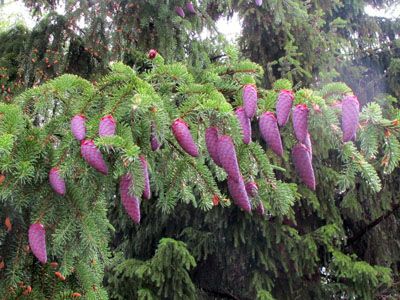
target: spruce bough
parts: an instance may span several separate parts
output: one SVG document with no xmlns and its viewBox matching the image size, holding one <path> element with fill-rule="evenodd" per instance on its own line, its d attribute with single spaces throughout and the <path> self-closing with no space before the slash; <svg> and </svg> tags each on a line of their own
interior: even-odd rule
<svg viewBox="0 0 400 300">
<path fill-rule="evenodd" d="M 274 113 L 281 90 L 292 90 L 291 82 L 284 80 L 277 81 L 272 90 L 257 89 L 258 97 L 244 104 L 249 108 L 247 118 L 256 124 L 266 112 L 273 117 L 273 136 L 266 138 L 267 145 L 254 133 L 248 144 L 243 142 L 242 127 L 234 112 L 241 102 L 243 87 L 250 87 L 252 94 L 262 73 L 260 66 L 248 61 L 236 61 L 233 55 L 228 66 L 217 64 L 204 71 L 207 76 L 194 76 L 180 63 L 166 65 L 158 54 L 153 60 L 154 66 L 150 72 L 138 76 L 130 67 L 119 63 L 112 64 L 110 73 L 95 85 L 77 76 L 64 75 L 34 89 L 29 90 L 14 99 L 13 103 L 0 105 L 3 123 L 0 127 L 0 171 L 5 178 L 0 187 L 0 198 L 11 210 L 20 230 L 7 232 L 8 240 L 15 250 L 4 257 L 7 273 L 0 284 L 2 297 L 16 298 L 22 290 L 16 283 L 30 281 L 33 294 L 40 297 L 60 296 L 71 291 L 89 297 L 108 298 L 102 283 L 104 266 L 119 266 L 121 256 L 110 261 L 111 253 L 107 244 L 112 234 L 112 227 L 106 215 L 107 208 L 115 210 L 127 226 L 144 221 L 135 231 L 149 224 L 146 218 L 154 214 L 148 207 L 167 215 L 184 202 L 211 215 L 219 211 L 235 211 L 238 225 L 255 220 L 268 239 L 271 230 L 278 230 L 275 221 L 293 216 L 295 202 L 301 199 L 308 201 L 322 196 L 318 186 L 324 183 L 319 170 L 330 168 L 331 178 L 342 193 L 352 192 L 358 173 L 373 194 L 381 189 L 378 167 L 363 156 L 358 138 L 366 127 L 362 125 L 355 128 L 353 116 L 352 130 L 358 130 L 355 141 L 343 142 L 340 126 L 341 112 L 332 107 L 333 101 L 321 91 L 299 90 L 294 93 L 293 109 L 307 107 L 307 117 L 293 112 L 293 125 L 279 128 Z M 317 262 L 316 243 L 325 249 L 329 256 L 337 260 L 327 261 L 330 272 L 335 273 L 340 259 L 348 265 L 357 262 L 342 253 L 342 244 L 334 236 L 343 236 L 342 229 L 327 224 L 309 233 L 308 257 L 300 258 L 309 263 L 295 268 L 309 268 Z M 385 142 L 398 145 L 398 123 L 381 116 L 368 125 L 379 131 L 391 131 L 390 141 L 383 133 L 378 144 L 383 160 L 391 149 L 383 146 Z M 161 294 L 171 282 L 162 287 L 152 284 L 152 279 L 140 274 L 139 269 L 133 277 L 148 281 L 138 281 L 137 293 Z M 45 260 L 58 262 L 64 281 L 50 289 L 40 290 L 38 282 L 49 282 L 53 271 Z M 275 288 L 272 282 L 263 284 L 255 277 L 246 279 L 250 295 L 267 294 Z M 28 241 L 28 226 L 35 226 L 29 238 L 33 253 L 44 265 L 33 265 L 38 271 L 29 278 L 22 266 L 36 262 L 36 258 L 23 248 Z M 381 274 L 376 284 L 390 284 L 387 268 L 368 266 Z M 253 267 L 255 276 L 262 276 L 266 261 L 259 259 Z M 246 238 L 239 237 L 248 230 L 244 226 L 235 238 L 237 247 L 244 247 Z M 296 242 L 302 240 L 293 226 L 287 226 Z M 360 112 L 360 123 L 369 119 L 370 109 Z M 171 251 L 186 251 L 184 246 L 171 243 Z M 331 124 L 335 130 L 320 130 L 321 124 Z M 257 194 L 251 189 L 246 193 L 246 182 L 258 188 Z M 191 256 L 184 255 L 190 262 L 183 274 L 194 265 Z M 282 257 L 288 251 L 276 241 Z M 290 118 L 285 107 L 282 125 Z M 223 200 L 214 208 L 213 201 L 216 197 Z M 355 274 L 340 274 L 351 281 Z M 141 269 L 147 263 L 131 262 Z M 181 278 L 182 282 L 193 282 L 186 275 Z M 341 160 L 331 168 L 330 159 Z M 313 161 L 309 141 L 313 141 Z M 17 218 L 22 211 L 27 219 Z M 142 203 L 141 196 L 151 199 Z M 347 94 L 337 93 L 342 100 Z M 38 232 L 36 223 L 44 227 Z M 238 230 L 233 224 L 232 234 Z M 258 211 L 260 216 L 250 210 Z"/>
</svg>

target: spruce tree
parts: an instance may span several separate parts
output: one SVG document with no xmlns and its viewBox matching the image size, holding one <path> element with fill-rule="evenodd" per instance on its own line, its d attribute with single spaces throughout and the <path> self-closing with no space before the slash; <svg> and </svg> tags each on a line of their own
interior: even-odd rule
<svg viewBox="0 0 400 300">
<path fill-rule="evenodd" d="M 284 72 L 275 73 L 264 89 L 264 68 L 246 59 L 232 47 L 203 43 L 189 30 L 204 18 L 211 22 L 227 10 L 225 1 L 202 2 L 196 15 L 189 15 L 185 3 L 177 1 L 166 5 L 149 1 L 80 3 L 75 7 L 68 7 L 64 16 L 56 15 L 56 3 L 34 1 L 28 3 L 36 13 L 50 12 L 30 34 L 24 50 L 31 54 L 23 60 L 24 85 L 36 87 L 2 102 L 0 130 L 1 218 L 5 225 L 0 232 L 0 295 L 7 300 L 26 296 L 36 300 L 78 297 L 98 299 L 229 299 L 357 298 L 396 297 L 398 251 L 393 232 L 397 229 L 398 200 L 396 196 L 399 152 L 398 131 L 398 112 L 394 97 L 382 95 L 360 108 L 359 118 L 348 85 L 323 77 L 308 90 L 301 77 L 317 70 L 305 67 L 314 59 L 322 69 L 335 55 L 328 51 L 319 57 L 289 58 L 281 48 L 280 63 L 293 62 Z M 289 7 L 281 7 L 282 14 L 300 20 L 303 15 L 304 35 L 311 48 L 320 40 L 328 48 L 344 36 L 324 32 L 324 27 L 311 27 L 320 10 L 303 10 L 303 1 L 289 1 L 301 14 L 289 14 Z M 213 147 L 205 131 L 211 127 L 232 138 L 239 169 L 234 168 L 234 156 L 230 155 L 229 164 L 219 160 L 219 141 Z M 272 133 L 265 132 L 261 123 L 274 124 L 278 101 L 291 90 L 295 92 L 288 123 Z M 248 113 L 250 100 L 244 91 L 247 86 L 255 86 L 258 96 L 256 116 L 251 120 L 252 142 L 246 143 L 243 118 L 238 118 L 241 105 Z M 249 10 L 259 15 L 275 3 L 265 0 L 260 8 L 250 1 L 233 8 Z M 86 31 L 66 30 L 80 12 L 87 17 Z M 147 200 L 146 175 L 143 168 L 145 158 L 150 175 L 151 199 Z M 137 21 L 134 34 L 134 43 L 125 32 Z M 186 12 L 184 19 L 175 13 L 175 6 L 182 6 Z M 102 16 L 113 15 L 106 30 Z M 46 238 L 46 264 L 43 254 L 43 233 Z M 156 48 L 160 54 L 149 55 L 148 48 Z M 286 18 L 284 28 L 293 29 Z M 252 212 L 246 212 L 246 202 L 251 205 Z M 112 59 L 126 62 L 108 64 Z M 347 132 L 351 140 L 342 142 Z M 258 60 L 269 73 L 268 65 Z M 100 35 L 99 45 L 93 35 Z M 45 58 L 52 62 L 48 69 Z M 304 103 L 308 110 L 299 110 Z M 277 146 L 281 140 L 282 154 Z M 291 79 L 275 80 L 281 76 Z"/>
</svg>

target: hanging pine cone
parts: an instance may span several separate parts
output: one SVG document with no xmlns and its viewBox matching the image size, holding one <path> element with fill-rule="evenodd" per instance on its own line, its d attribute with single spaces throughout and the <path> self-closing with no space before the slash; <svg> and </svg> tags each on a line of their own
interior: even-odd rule
<svg viewBox="0 0 400 300">
<path fill-rule="evenodd" d="M 359 109 L 360 111 L 359 103 L 357 97 L 353 96 L 354 95 L 349 95 L 344 98 L 342 102 L 342 124 L 343 138 L 343 142 L 347 142 L 355 139 L 357 130 L 359 125 Z"/>
<path fill-rule="evenodd" d="M 35 223 L 31 225 L 30 226 L 28 232 L 28 237 L 29 245 L 32 251 L 32 252 L 39 261 L 44 264 L 47 262 L 46 238 L 46 236 L 45 238 L 46 233 L 43 225 L 39 223 Z"/>
<path fill-rule="evenodd" d="M 295 135 L 297 139 L 300 143 L 304 143 L 308 132 L 308 116 L 309 110 L 306 104 L 300 104 L 295 107 L 295 108 L 293 112 L 293 126 Z"/>
<path fill-rule="evenodd" d="M 94 140 L 85 140 L 81 141 L 81 154 L 88 164 L 101 173 L 105 175 L 109 174 L 108 173 L 108 168 L 99 149 L 98 150 L 93 141 Z"/>
<path fill-rule="evenodd" d="M 300 143 L 294 146 L 292 150 L 292 156 L 294 165 L 296 170 L 304 184 L 312 190 L 315 190 L 316 183 L 315 180 L 314 171 L 312 166 L 312 162 L 311 158 L 310 153 L 306 146 Z"/>
<path fill-rule="evenodd" d="M 156 135 L 156 131 L 155 126 L 152 122 L 151 126 L 151 130 L 150 139 L 151 147 L 152 151 L 157 151 L 161 146 Z"/>
<path fill-rule="evenodd" d="M 251 142 L 251 124 L 250 120 L 246 115 L 245 111 L 243 107 L 238 107 L 235 111 L 236 116 L 240 124 L 242 131 L 243 139 L 243 143 L 248 144 Z"/>
<path fill-rule="evenodd" d="M 188 2 L 187 4 L 186 2 L 186 7 L 187 11 L 191 13 L 192 14 L 196 14 L 196 11 L 195 10 L 192 2 Z"/>
<path fill-rule="evenodd" d="M 86 127 L 85 122 L 86 124 L 86 120 L 85 116 L 81 115 L 75 115 L 71 120 L 71 125 L 70 123 L 71 131 L 72 133 L 75 138 L 80 141 L 84 139 L 86 136 Z"/>
<path fill-rule="evenodd" d="M 259 119 L 259 126 L 261 135 L 264 140 L 274 153 L 275 153 L 279 156 L 283 156 L 283 150 L 281 138 L 275 115 L 271 112 L 264 112 Z"/>
<path fill-rule="evenodd" d="M 175 137 L 181 147 L 190 155 L 196 158 L 199 154 L 197 147 L 195 143 L 188 127 L 187 123 L 185 122 L 181 119 L 177 119 L 173 122 L 172 126 L 172 130 Z"/>
<path fill-rule="evenodd" d="M 116 129 L 116 122 L 112 116 L 111 115 L 107 115 L 103 117 L 102 117 L 100 121 L 99 128 L 99 136 L 102 137 L 107 136 L 111 136 L 115 135 Z"/>
<path fill-rule="evenodd" d="M 134 223 L 139 224 L 140 222 L 141 217 L 140 208 L 140 200 L 133 195 L 131 195 L 129 191 L 130 191 L 132 184 L 133 186 L 133 181 L 131 175 L 129 174 L 124 174 L 120 179 L 119 190 L 121 198 L 122 203 L 126 211 L 131 218 L 134 222 Z"/>
<path fill-rule="evenodd" d="M 310 135 L 308 132 L 307 134 L 304 145 L 306 146 L 309 151 L 311 159 L 312 161 L 312 156 L 313 152 L 312 149 L 312 145 Z"/>
<path fill-rule="evenodd" d="M 257 6 L 261 6 L 263 2 L 262 0 L 255 0 L 255 3 Z"/>
<path fill-rule="evenodd" d="M 64 196 L 66 192 L 66 187 L 64 179 L 60 176 L 59 171 L 60 170 L 56 167 L 54 167 L 50 170 L 49 175 L 49 181 L 51 186 L 56 193 L 60 195 Z"/>
<path fill-rule="evenodd" d="M 257 90 L 255 85 L 251 84 L 246 84 L 243 88 L 243 105 L 246 115 L 249 119 L 251 119 L 255 116 L 257 109 Z"/>
<path fill-rule="evenodd" d="M 146 159 L 142 154 L 139 158 L 141 162 L 142 170 L 143 168 L 144 185 L 143 198 L 148 199 L 152 198 L 151 197 L 151 194 L 149 177 L 148 168 L 148 164 Z"/>
<path fill-rule="evenodd" d="M 218 142 L 218 154 L 219 160 L 222 166 L 229 176 L 233 179 L 239 181 L 241 177 L 241 175 L 238 163 L 234 144 L 230 136 L 225 135 L 219 137 Z"/>
<path fill-rule="evenodd" d="M 205 138 L 206 146 L 210 156 L 216 165 L 222 167 L 222 166 L 219 160 L 218 151 L 218 141 L 219 137 L 218 128 L 214 127 L 210 127 L 206 129 L 205 134 Z"/>
<path fill-rule="evenodd" d="M 186 17 L 185 16 L 185 14 L 182 8 L 183 7 L 178 6 L 176 7 L 175 8 L 175 12 L 182 18 Z"/>
<path fill-rule="evenodd" d="M 281 90 L 278 96 L 278 98 L 276 106 L 276 111 L 277 121 L 280 127 L 286 125 L 289 119 L 290 113 L 292 107 L 294 96 L 293 97 L 293 92 L 288 90 Z"/>
<path fill-rule="evenodd" d="M 251 206 L 246 190 L 242 176 L 240 176 L 238 180 L 235 179 L 229 176 L 228 177 L 227 181 L 228 185 L 228 189 L 231 196 L 234 201 L 235 204 L 244 210 L 244 211 L 249 212 L 251 211 Z"/>
<path fill-rule="evenodd" d="M 246 191 L 249 197 L 253 197 L 257 196 L 258 192 L 258 187 L 256 183 L 254 182 L 247 182 L 245 185 Z"/>
</svg>

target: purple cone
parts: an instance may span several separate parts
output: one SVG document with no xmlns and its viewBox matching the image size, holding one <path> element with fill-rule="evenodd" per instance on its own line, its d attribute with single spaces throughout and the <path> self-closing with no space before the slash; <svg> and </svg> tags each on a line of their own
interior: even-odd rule
<svg viewBox="0 0 400 300">
<path fill-rule="evenodd" d="M 153 124 L 151 124 L 151 130 L 150 139 L 151 147 L 152 151 L 157 151 L 161 146 L 156 135 L 155 125 Z"/>
<path fill-rule="evenodd" d="M 343 138 L 343 142 L 347 142 L 351 140 L 355 139 L 357 130 L 359 125 L 359 108 L 360 110 L 359 103 L 357 97 L 353 96 L 346 96 L 342 102 L 342 124 Z"/>
<path fill-rule="evenodd" d="M 143 170 L 144 184 L 143 198 L 148 199 L 152 198 L 151 197 L 150 183 L 149 179 L 148 166 L 146 158 L 142 155 L 138 158 L 140 158 L 141 164 Z"/>
<path fill-rule="evenodd" d="M 283 156 L 283 150 L 281 138 L 275 115 L 271 112 L 264 112 L 259 119 L 259 126 L 261 135 L 264 140 L 274 153 L 275 153 L 279 156 Z"/>
<path fill-rule="evenodd" d="M 56 193 L 63 196 L 66 192 L 66 187 L 64 179 L 60 176 L 59 171 L 60 170 L 56 167 L 54 167 L 50 170 L 49 175 L 49 181 L 51 186 Z"/>
<path fill-rule="evenodd" d="M 99 128 L 99 136 L 102 137 L 107 136 L 111 136 L 115 135 L 116 127 L 116 122 L 112 116 L 111 115 L 107 115 L 103 117 L 102 117 L 100 121 Z"/>
<path fill-rule="evenodd" d="M 265 214 L 265 210 L 264 205 L 262 202 L 263 201 L 260 201 L 256 208 L 256 212 L 261 216 L 263 216 Z"/>
<path fill-rule="evenodd" d="M 255 3 L 257 6 L 261 6 L 263 2 L 262 0 L 255 0 Z"/>
<path fill-rule="evenodd" d="M 306 104 L 299 104 L 294 108 L 293 115 L 293 126 L 295 135 L 297 139 L 300 143 L 304 143 L 308 132 L 308 116 L 309 110 Z"/>
<path fill-rule="evenodd" d="M 246 115 L 249 119 L 252 119 L 256 113 L 257 109 L 257 90 L 255 85 L 251 84 L 246 84 L 243 88 L 243 105 Z"/>
<path fill-rule="evenodd" d="M 256 183 L 254 182 L 247 182 L 245 185 L 246 191 L 249 197 L 253 197 L 257 196 L 258 192 L 258 187 Z"/>
<path fill-rule="evenodd" d="M 306 146 L 300 143 L 294 146 L 292 150 L 292 155 L 293 161 L 295 168 L 301 179 L 306 186 L 312 190 L 315 190 L 316 183 L 313 169 L 312 164 L 310 153 Z"/>
<path fill-rule="evenodd" d="M 81 115 L 75 115 L 71 120 L 70 126 L 71 128 L 72 133 L 75 138 L 80 141 L 84 139 L 86 135 L 86 127 L 85 122 L 86 124 L 86 120 L 85 116 Z"/>
<path fill-rule="evenodd" d="M 228 177 L 228 181 L 227 179 L 229 193 L 234 201 L 235 204 L 244 210 L 244 211 L 249 212 L 251 211 L 251 205 L 245 187 L 243 179 L 240 175 L 239 180 L 235 180 L 235 179 L 229 176 Z"/>
<path fill-rule="evenodd" d="M 293 97 L 293 92 L 288 90 L 281 90 L 278 96 L 276 107 L 276 113 L 277 119 L 279 126 L 283 126 L 286 125 L 289 119 L 290 113 L 292 107 L 294 96 Z"/>
<path fill-rule="evenodd" d="M 185 14 L 182 8 L 183 7 L 178 6 L 176 7 L 175 8 L 175 12 L 182 18 L 186 17 L 185 16 Z"/>
<path fill-rule="evenodd" d="M 243 139 L 243 143 L 248 144 L 251 142 L 251 124 L 250 120 L 246 115 L 245 111 L 243 107 L 238 107 L 235 111 L 236 116 L 240 124 L 242 131 Z"/>
<path fill-rule="evenodd" d="M 29 226 L 28 235 L 29 245 L 30 247 L 32 252 L 39 261 L 44 264 L 47 262 L 46 238 L 46 236 L 45 238 L 46 232 L 43 225 L 39 223 L 35 223 Z"/>
<path fill-rule="evenodd" d="M 219 137 L 218 142 L 218 154 L 219 160 L 222 166 L 229 176 L 233 179 L 239 181 L 241 177 L 241 175 L 238 163 L 234 144 L 230 136 L 225 135 Z"/>
<path fill-rule="evenodd" d="M 188 2 L 187 1 L 186 6 L 187 11 L 193 14 L 196 14 L 196 11 L 195 10 L 192 2 Z"/>
<path fill-rule="evenodd" d="M 307 134 L 304 145 L 306 146 L 309 151 L 311 159 L 312 161 L 312 156 L 313 152 L 312 149 L 312 145 L 310 135 L 308 132 Z"/>
<path fill-rule="evenodd" d="M 219 162 L 218 149 L 218 141 L 219 137 L 218 128 L 214 127 L 210 127 L 206 129 L 205 134 L 205 140 L 207 149 L 210 156 L 216 165 L 222 167 L 220 160 Z"/>
<path fill-rule="evenodd" d="M 126 211 L 131 218 L 136 224 L 140 223 L 141 216 L 140 209 L 140 200 L 133 195 L 130 194 L 130 189 L 133 184 L 133 182 L 132 178 L 130 174 L 124 174 L 120 179 L 119 190 L 121 198 L 122 203 Z"/>
<path fill-rule="evenodd" d="M 185 122 L 181 119 L 177 119 L 173 122 L 172 126 L 172 130 L 175 137 L 181 147 L 190 155 L 196 158 L 199 154 L 198 149 L 195 143 L 188 127 L 187 123 Z"/>
<path fill-rule="evenodd" d="M 81 154 L 88 164 L 101 173 L 105 175 L 109 174 L 108 173 L 108 168 L 99 149 L 94 144 L 93 140 L 83 140 L 81 143 Z"/>
</svg>

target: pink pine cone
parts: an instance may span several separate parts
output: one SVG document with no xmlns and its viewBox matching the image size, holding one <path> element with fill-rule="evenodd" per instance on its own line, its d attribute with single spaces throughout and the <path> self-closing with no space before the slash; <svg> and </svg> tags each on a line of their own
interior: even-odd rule
<svg viewBox="0 0 400 300">
<path fill-rule="evenodd" d="M 218 154 L 219 160 L 222 166 L 229 176 L 234 180 L 238 181 L 241 179 L 241 175 L 237 158 L 234 144 L 231 137 L 225 135 L 219 137 L 218 142 Z"/>
<path fill-rule="evenodd" d="M 49 181 L 51 186 L 56 193 L 63 196 L 66 192 L 66 187 L 64 179 L 60 176 L 59 171 L 60 170 L 56 167 L 54 167 L 50 170 L 49 175 Z"/>
<path fill-rule="evenodd" d="M 310 154 L 311 159 L 312 161 L 312 156 L 313 152 L 312 149 L 312 145 L 310 135 L 308 132 L 304 143 L 304 144 L 308 150 Z"/>
<path fill-rule="evenodd" d="M 46 238 L 46 236 L 45 238 L 46 232 L 43 225 L 39 223 L 35 223 L 29 226 L 28 235 L 29 245 L 30 247 L 32 252 L 39 261 L 44 264 L 47 262 Z"/>
<path fill-rule="evenodd" d="M 243 88 L 243 104 L 246 115 L 249 119 L 252 119 L 256 113 L 257 109 L 257 90 L 254 84 L 246 84 Z"/>
<path fill-rule="evenodd" d="M 306 146 L 300 143 L 294 146 L 292 150 L 292 155 L 293 161 L 295 168 L 301 179 L 306 186 L 312 190 L 315 190 L 316 183 L 313 169 L 312 164 L 310 153 Z"/>
<path fill-rule="evenodd" d="M 297 139 L 300 143 L 304 143 L 305 140 L 308 132 L 308 116 L 309 110 L 306 104 L 300 104 L 295 107 L 295 108 L 293 112 L 293 126 L 295 135 Z"/>
<path fill-rule="evenodd" d="M 251 124 L 250 120 L 246 115 L 245 111 L 243 107 L 238 107 L 235 112 L 237 118 L 240 124 L 242 131 L 243 139 L 243 143 L 248 144 L 251 142 Z"/>
<path fill-rule="evenodd" d="M 157 151 L 161 146 L 156 135 L 156 131 L 155 126 L 153 123 L 151 126 L 151 130 L 150 139 L 151 147 L 152 151 Z"/>
<path fill-rule="evenodd" d="M 352 96 L 347 96 L 343 99 L 342 104 L 342 124 L 343 138 L 343 142 L 347 142 L 351 140 L 355 139 L 357 129 L 359 125 L 359 109 L 360 111 L 359 103 L 357 97 L 350 95 Z"/>
<path fill-rule="evenodd" d="M 262 216 L 266 213 L 265 212 L 264 204 L 260 201 L 261 202 L 257 205 L 256 210 L 256 212 L 261 216 Z"/>
<path fill-rule="evenodd" d="M 256 183 L 254 182 L 247 182 L 245 185 L 246 191 L 249 197 L 253 197 L 257 196 L 258 192 L 258 187 Z"/>
<path fill-rule="evenodd" d="M 206 129 L 205 134 L 205 138 L 206 146 L 210 156 L 216 165 L 222 167 L 221 163 L 219 159 L 218 150 L 218 141 L 219 137 L 218 128 L 214 127 L 210 127 Z"/>
<path fill-rule="evenodd" d="M 286 125 L 289 119 L 290 113 L 292 107 L 294 96 L 293 97 L 293 92 L 288 90 L 281 90 L 278 96 L 278 98 L 276 106 L 276 113 L 277 119 L 279 126 L 283 126 Z"/>
<path fill-rule="evenodd" d="M 115 135 L 116 129 L 116 122 L 114 118 L 110 115 L 105 115 L 107 116 L 102 117 L 100 121 L 99 128 L 99 136 L 102 137 L 107 136 L 111 136 Z"/>
<path fill-rule="evenodd" d="M 195 14 L 196 12 L 195 10 L 192 2 L 188 2 L 187 4 L 186 2 L 186 8 L 190 13 Z"/>
<path fill-rule="evenodd" d="M 263 2 L 262 0 L 255 0 L 255 3 L 257 6 L 261 6 Z"/>
<path fill-rule="evenodd" d="M 99 149 L 98 150 L 93 141 L 94 140 L 83 140 L 81 143 L 81 154 L 88 164 L 101 173 L 105 175 L 109 174 L 108 173 L 108 168 Z"/>
<path fill-rule="evenodd" d="M 185 16 L 185 14 L 182 8 L 183 7 L 178 6 L 176 7 L 175 8 L 175 12 L 182 18 L 186 17 Z"/>
<path fill-rule="evenodd" d="M 81 115 L 75 115 L 71 120 L 70 126 L 71 128 L 72 133 L 75 138 L 80 141 L 84 139 L 86 135 L 86 127 L 85 122 L 86 124 L 86 120 L 85 116 Z"/>
<path fill-rule="evenodd" d="M 283 150 L 281 138 L 275 115 L 271 112 L 266 112 L 261 115 L 259 122 L 259 126 L 261 135 L 264 140 L 274 153 L 275 153 L 279 156 L 283 156 Z"/>
<path fill-rule="evenodd" d="M 227 179 L 229 193 L 234 201 L 235 204 L 244 210 L 244 211 L 249 212 L 251 211 L 251 206 L 250 201 L 247 194 L 243 179 L 240 175 L 239 180 L 235 180 L 235 179 L 229 176 L 228 177 L 228 181 Z"/>
<path fill-rule="evenodd" d="M 173 122 L 172 126 L 172 130 L 175 137 L 181 147 L 190 155 L 196 158 L 199 154 L 198 149 L 194 141 L 187 124 L 181 119 L 177 119 Z"/>
<path fill-rule="evenodd" d="M 126 211 L 131 218 L 136 224 L 140 223 L 141 216 L 140 209 L 140 200 L 133 195 L 131 195 L 129 191 L 132 185 L 133 185 L 133 181 L 130 174 L 124 174 L 120 179 L 119 189 L 122 203 Z"/>
<path fill-rule="evenodd" d="M 146 158 L 143 155 L 139 157 L 141 162 L 142 170 L 143 168 L 144 185 L 143 198 L 148 199 L 152 198 L 151 197 L 151 194 L 149 177 L 148 166 Z"/>
</svg>

